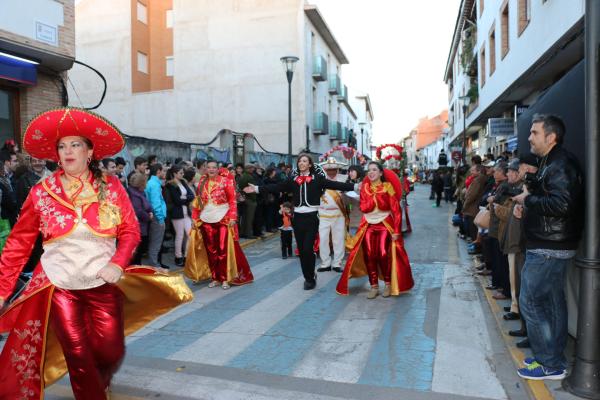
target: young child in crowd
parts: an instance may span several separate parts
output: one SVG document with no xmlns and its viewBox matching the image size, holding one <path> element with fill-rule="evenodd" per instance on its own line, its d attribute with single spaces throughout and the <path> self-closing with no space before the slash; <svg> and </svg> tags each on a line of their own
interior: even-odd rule
<svg viewBox="0 0 600 400">
<path fill-rule="evenodd" d="M 285 202 L 281 204 L 279 212 L 281 214 L 283 222 L 282 226 L 278 228 L 281 230 L 281 238 L 282 258 L 286 259 L 289 257 L 293 257 L 292 250 L 292 244 L 293 230 L 292 226 L 293 210 L 293 205 L 289 202 Z"/>
</svg>

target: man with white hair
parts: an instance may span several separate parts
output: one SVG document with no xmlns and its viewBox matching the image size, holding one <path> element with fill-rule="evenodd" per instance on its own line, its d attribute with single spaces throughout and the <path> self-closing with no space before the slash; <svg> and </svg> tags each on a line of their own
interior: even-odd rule
<svg viewBox="0 0 600 400">
<path fill-rule="evenodd" d="M 321 197 L 318 211 L 319 217 L 319 253 L 321 261 L 321 266 L 316 270 L 319 272 L 330 271 L 332 270 L 339 273 L 343 272 L 342 263 L 345 251 L 345 238 L 347 230 L 347 224 L 349 220 L 348 213 L 340 192 L 332 189 L 327 189 Z M 327 179 L 341 182 L 345 182 L 346 177 L 339 174 L 340 168 L 347 165 L 339 162 L 331 156 L 326 162 L 320 164 L 323 169 L 326 173 Z M 333 252 L 333 258 L 331 257 L 330 242 L 330 236 Z"/>
</svg>

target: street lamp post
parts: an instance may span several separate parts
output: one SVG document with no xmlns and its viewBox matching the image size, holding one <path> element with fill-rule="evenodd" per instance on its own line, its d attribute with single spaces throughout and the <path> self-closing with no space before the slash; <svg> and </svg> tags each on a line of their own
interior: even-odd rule
<svg viewBox="0 0 600 400">
<path fill-rule="evenodd" d="M 367 124 L 364 122 L 360 122 L 359 124 L 361 135 L 361 154 L 365 155 L 364 154 L 364 126 Z"/>
<path fill-rule="evenodd" d="M 598 246 L 600 239 L 600 214 L 598 206 L 598 199 L 600 195 L 600 120 L 598 113 L 600 106 L 600 74 L 598 68 L 598 60 L 600 44 L 600 2 L 593 0 L 587 0 L 585 11 L 585 56 L 586 136 L 585 140 L 586 154 L 585 199 L 585 225 L 582 251 L 574 263 L 580 270 L 578 308 L 577 337 L 575 362 L 570 376 L 562 382 L 569 392 L 577 396 L 592 399 L 600 399 L 600 379 L 598 375 L 600 368 L 600 343 L 597 338 L 600 331 L 600 318 L 598 311 L 600 304 L 600 250 Z"/>
<path fill-rule="evenodd" d="M 292 165 L 292 114 L 291 91 L 291 85 L 296 62 L 300 59 L 294 56 L 285 56 L 280 58 L 285 71 L 288 83 L 288 164 Z"/>
<path fill-rule="evenodd" d="M 458 98 L 462 101 L 463 123 L 463 130 L 462 134 L 463 138 L 462 143 L 462 150 L 461 154 L 462 162 L 463 165 L 466 165 L 466 113 L 468 109 L 470 98 L 469 96 L 461 96 Z"/>
</svg>

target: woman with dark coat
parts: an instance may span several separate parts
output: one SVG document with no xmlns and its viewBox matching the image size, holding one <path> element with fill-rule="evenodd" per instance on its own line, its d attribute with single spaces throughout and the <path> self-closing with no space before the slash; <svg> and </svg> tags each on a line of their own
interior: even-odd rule
<svg viewBox="0 0 600 400">
<path fill-rule="evenodd" d="M 132 205 L 140 226 L 141 240 L 131 260 L 131 264 L 136 265 L 142 265 L 142 256 L 147 251 L 148 243 L 148 230 L 150 222 L 153 218 L 152 208 L 145 195 L 144 191 L 146 187 L 147 177 L 143 173 L 135 172 L 129 179 L 129 184 L 127 189 Z"/>
<path fill-rule="evenodd" d="M 293 196 L 294 216 L 293 227 L 299 251 L 302 270 L 305 279 L 304 286 L 305 291 L 316 288 L 315 262 L 316 258 L 313 246 L 318 233 L 319 224 L 318 211 L 321 197 L 325 189 L 330 189 L 344 191 L 353 191 L 359 185 L 328 180 L 322 169 L 316 165 L 308 154 L 299 154 L 296 168 L 285 181 L 279 183 L 260 186 L 250 185 L 243 189 L 247 193 L 257 193 L 262 190 L 272 193 L 291 192 Z"/>
</svg>

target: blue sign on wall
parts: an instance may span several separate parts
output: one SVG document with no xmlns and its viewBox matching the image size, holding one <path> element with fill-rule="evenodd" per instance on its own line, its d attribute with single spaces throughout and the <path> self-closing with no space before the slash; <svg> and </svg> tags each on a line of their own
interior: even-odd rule
<svg viewBox="0 0 600 400">
<path fill-rule="evenodd" d="M 0 79 L 4 79 L 29 85 L 33 85 L 37 84 L 37 70 L 36 65 L 27 62 L 14 59 L 4 55 L 0 54 Z"/>
</svg>

